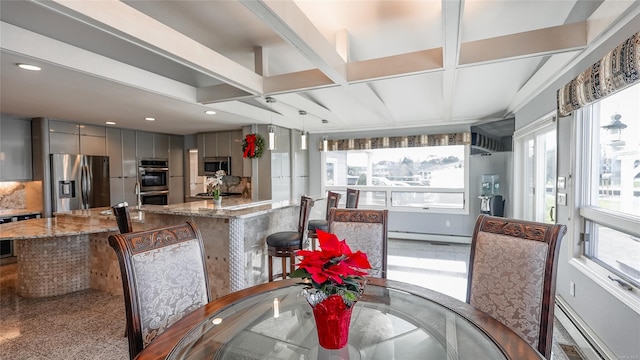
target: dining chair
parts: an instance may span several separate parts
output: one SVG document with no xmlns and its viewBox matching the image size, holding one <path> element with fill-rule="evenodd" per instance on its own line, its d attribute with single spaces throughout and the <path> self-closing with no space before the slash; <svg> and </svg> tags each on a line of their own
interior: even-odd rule
<svg viewBox="0 0 640 360">
<path fill-rule="evenodd" d="M 201 233 L 192 221 L 178 225 L 109 236 L 109 243 L 116 253 L 120 266 L 124 292 L 126 316 L 126 329 L 129 345 L 129 353 L 131 360 L 158 336 L 173 324 L 194 310 L 206 304 L 212 300 L 209 286 L 204 249 Z"/>
<path fill-rule="evenodd" d="M 114 217 L 115 216 L 118 227 L 121 234 L 129 233 L 132 232 L 132 225 L 129 211 L 127 202 L 122 202 L 115 205 L 111 206 Z"/>
<path fill-rule="evenodd" d="M 334 234 L 341 240 L 345 240 L 353 252 L 359 250 L 367 254 L 370 263 L 372 268 L 368 276 L 384 278 L 387 278 L 387 243 L 388 231 L 387 226 L 388 210 L 353 209 L 331 208 L 329 214 L 329 232 Z"/>
<path fill-rule="evenodd" d="M 551 354 L 554 314 L 556 273 L 561 240 L 566 232 L 566 225 L 550 224 L 496 217 L 482 214 L 477 219 L 472 238 L 468 279 L 467 302 L 501 322 L 510 328 L 548 359 Z"/>
<path fill-rule="evenodd" d="M 271 234 L 266 237 L 266 241 L 268 248 L 268 282 L 274 281 L 273 266 L 273 257 L 278 257 L 282 259 L 282 279 L 286 278 L 287 274 L 286 259 L 290 259 L 290 273 L 294 271 L 295 261 L 295 252 L 308 246 L 307 236 L 308 232 L 309 214 L 314 202 L 311 198 L 302 195 L 300 203 L 300 208 L 298 222 L 296 231 L 282 231 Z"/>
<path fill-rule="evenodd" d="M 351 188 L 347 188 L 346 195 L 346 208 L 358 208 L 359 198 L 360 194 L 360 190 Z"/>
<path fill-rule="evenodd" d="M 341 196 L 341 194 L 332 191 L 328 191 L 326 203 L 326 208 L 325 219 L 313 219 L 309 220 L 308 227 L 308 236 L 311 240 L 311 244 L 312 250 L 316 250 L 316 242 L 317 236 L 316 229 L 322 230 L 326 232 L 328 231 L 328 222 L 329 210 L 334 207 L 337 207 Z"/>
</svg>

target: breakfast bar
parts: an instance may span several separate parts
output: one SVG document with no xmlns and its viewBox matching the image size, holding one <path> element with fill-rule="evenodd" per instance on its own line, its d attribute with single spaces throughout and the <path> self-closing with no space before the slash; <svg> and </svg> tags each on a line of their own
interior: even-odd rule
<svg viewBox="0 0 640 360">
<path fill-rule="evenodd" d="M 108 207 L 57 213 L 54 218 L 34 219 L 21 222 L 0 225 L 0 240 L 10 239 L 15 241 L 18 266 L 18 294 L 25 297 L 44 297 L 64 294 L 88 288 L 98 289 L 113 294 L 122 294 L 120 271 L 115 254 L 108 243 L 108 236 L 118 232 L 116 221 Z M 267 281 L 267 250 L 264 240 L 267 234 L 278 231 L 295 230 L 300 206 L 296 201 L 267 201 L 255 202 L 245 199 L 225 199 L 223 206 L 217 207 L 209 200 L 169 205 L 144 205 L 139 209 L 130 209 L 133 230 L 138 231 L 192 221 L 198 226 L 203 237 L 212 296 L 214 299 L 235 291 Z"/>
</svg>

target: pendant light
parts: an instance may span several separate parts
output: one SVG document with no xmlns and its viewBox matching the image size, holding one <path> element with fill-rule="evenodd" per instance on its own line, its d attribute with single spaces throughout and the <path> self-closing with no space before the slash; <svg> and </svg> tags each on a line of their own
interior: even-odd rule
<svg viewBox="0 0 640 360">
<path fill-rule="evenodd" d="M 328 140 L 327 136 L 323 136 L 322 141 L 322 150 L 323 152 L 327 152 L 328 150 Z"/>
<path fill-rule="evenodd" d="M 275 128 L 273 125 L 273 106 L 272 104 L 276 102 L 276 99 L 272 97 L 268 97 L 267 96 L 266 101 L 271 107 L 271 123 L 268 127 L 268 149 L 271 150 L 275 150 Z"/>
<path fill-rule="evenodd" d="M 303 110 L 299 110 L 299 113 L 302 117 L 303 115 L 302 122 L 301 142 L 301 150 L 307 150 L 307 135 L 305 131 L 304 130 L 304 115 L 308 114 Z"/>
</svg>

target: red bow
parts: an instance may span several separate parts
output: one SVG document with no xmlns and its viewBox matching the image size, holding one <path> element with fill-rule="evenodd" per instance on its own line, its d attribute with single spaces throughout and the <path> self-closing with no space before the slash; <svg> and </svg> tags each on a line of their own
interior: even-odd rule
<svg viewBox="0 0 640 360">
<path fill-rule="evenodd" d="M 247 146 L 246 146 L 243 157 L 245 158 L 250 154 L 251 158 L 255 156 L 256 136 L 255 134 L 247 134 L 246 137 Z"/>
</svg>

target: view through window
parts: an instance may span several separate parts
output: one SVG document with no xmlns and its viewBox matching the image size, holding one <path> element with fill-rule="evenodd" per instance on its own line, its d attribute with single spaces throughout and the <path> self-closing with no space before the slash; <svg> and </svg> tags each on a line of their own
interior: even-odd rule
<svg viewBox="0 0 640 360">
<path fill-rule="evenodd" d="M 326 162 L 327 176 L 325 184 L 326 188 L 333 191 L 342 191 L 349 187 L 356 187 L 361 190 L 360 205 L 379 207 L 398 207 L 428 209 L 464 209 L 466 183 L 465 164 L 468 151 L 465 145 L 414 147 L 362 150 L 334 151 L 326 152 Z"/>
<path fill-rule="evenodd" d="M 585 219 L 585 231 L 588 235 L 584 250 L 585 255 L 634 285 L 640 288 L 640 84 L 628 88 L 590 106 L 582 110 L 585 129 L 583 135 L 585 155 L 583 162 L 585 173 L 585 197 L 580 213 Z"/>
</svg>

